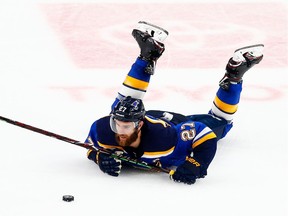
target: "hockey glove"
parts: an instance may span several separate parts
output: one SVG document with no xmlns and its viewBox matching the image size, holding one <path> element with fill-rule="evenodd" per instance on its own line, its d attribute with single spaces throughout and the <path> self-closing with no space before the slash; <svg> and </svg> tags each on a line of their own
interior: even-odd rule
<svg viewBox="0 0 288 216">
<path fill-rule="evenodd" d="M 109 175 L 117 177 L 120 174 L 122 165 L 121 164 L 122 161 L 118 159 L 112 157 L 111 155 L 97 151 L 92 151 L 88 153 L 88 158 L 92 160 L 99 166 L 100 170 Z"/>
<path fill-rule="evenodd" d="M 184 163 L 177 167 L 176 171 L 170 173 L 170 179 L 175 181 L 176 182 L 182 182 L 190 185 L 195 183 L 197 178 L 199 178 L 200 177 L 200 167 L 201 167 L 200 163 L 195 160 L 194 158 L 190 157 L 186 157 L 186 159 Z M 202 177 L 204 177 L 205 176 L 201 176 Z"/>
</svg>

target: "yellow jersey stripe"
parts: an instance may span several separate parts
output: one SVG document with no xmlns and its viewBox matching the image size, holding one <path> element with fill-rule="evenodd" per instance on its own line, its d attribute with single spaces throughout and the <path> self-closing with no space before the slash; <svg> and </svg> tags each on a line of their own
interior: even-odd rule
<svg viewBox="0 0 288 216">
<path fill-rule="evenodd" d="M 157 157 L 166 156 L 170 154 L 174 151 L 175 147 L 174 145 L 173 147 L 165 151 L 151 152 L 143 152 L 145 153 L 141 156 L 144 158 L 153 158 Z"/>
<path fill-rule="evenodd" d="M 215 105 L 221 110 L 227 113 L 231 113 L 232 114 L 236 112 L 238 108 L 238 104 L 234 105 L 231 105 L 226 103 L 222 101 L 216 96 L 214 100 Z"/>
<path fill-rule="evenodd" d="M 194 148 L 201 144 L 207 140 L 214 138 L 216 138 L 216 137 L 215 133 L 211 131 L 211 132 L 207 134 L 192 144 L 192 148 Z"/>
<path fill-rule="evenodd" d="M 162 124 L 164 127 L 170 126 L 168 123 L 160 119 L 153 119 L 147 116 L 144 117 L 150 122 L 153 123 L 157 124 L 156 123 Z"/>
<path fill-rule="evenodd" d="M 97 140 L 98 145 L 103 148 L 108 149 L 113 149 L 118 148 L 116 149 L 125 150 L 123 148 L 119 146 L 109 145 L 101 143 L 98 141 Z"/>
<path fill-rule="evenodd" d="M 125 81 L 124 79 L 124 84 L 128 86 L 130 86 L 137 89 L 144 90 L 146 91 L 148 87 L 149 83 L 150 82 L 146 82 L 132 77 L 127 75 Z"/>
<path fill-rule="evenodd" d="M 89 155 L 93 150 L 89 149 L 87 153 L 87 158 Z"/>
</svg>

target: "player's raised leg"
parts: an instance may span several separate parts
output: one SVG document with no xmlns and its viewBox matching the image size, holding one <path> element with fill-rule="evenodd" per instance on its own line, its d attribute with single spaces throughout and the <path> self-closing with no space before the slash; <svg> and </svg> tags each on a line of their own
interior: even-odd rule
<svg viewBox="0 0 288 216">
<path fill-rule="evenodd" d="M 112 105 L 112 110 L 114 106 L 121 99 L 127 96 L 131 96 L 132 98 L 143 99 L 148 87 L 150 81 L 150 77 L 154 74 L 155 66 L 156 62 L 164 52 L 165 48 L 163 41 L 167 36 L 168 32 L 157 26 L 146 22 L 140 21 L 135 29 L 133 29 L 132 34 L 136 41 L 140 49 L 140 53 L 135 62 L 126 76 L 121 88 L 116 99 Z"/>
<path fill-rule="evenodd" d="M 226 71 L 223 78 L 220 80 L 219 85 L 220 86 L 217 92 L 211 108 L 210 113 L 218 117 L 224 118 L 228 123 L 225 131 L 222 137 L 224 137 L 231 128 L 234 115 L 237 111 L 241 93 L 243 80 L 242 79 L 244 74 L 256 64 L 260 63 L 263 57 L 263 49 L 265 45 L 261 44 L 254 45 L 245 47 L 235 50 L 233 57 L 230 58 L 226 66 Z"/>
</svg>

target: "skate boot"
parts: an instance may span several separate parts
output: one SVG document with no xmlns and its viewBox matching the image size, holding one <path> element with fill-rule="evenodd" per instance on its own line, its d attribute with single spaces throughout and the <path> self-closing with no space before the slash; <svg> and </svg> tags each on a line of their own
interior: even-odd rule
<svg viewBox="0 0 288 216">
<path fill-rule="evenodd" d="M 133 29 L 132 34 L 135 39 L 137 42 L 140 48 L 140 58 L 148 62 L 148 64 L 145 70 L 146 73 L 153 75 L 155 70 L 156 63 L 158 59 L 162 54 L 164 52 L 165 48 L 164 44 L 162 43 L 168 35 L 168 32 L 160 27 L 154 25 L 146 22 L 140 21 L 136 29 Z"/>
<path fill-rule="evenodd" d="M 258 45 L 254 45 L 245 47 L 235 50 L 233 57 L 229 59 L 229 60 L 226 66 L 226 72 L 224 76 L 220 81 L 219 84 L 222 88 L 227 90 L 228 89 L 231 82 L 238 83 L 242 82 L 242 78 L 245 72 L 246 72 L 256 64 L 257 64 L 262 60 L 263 56 L 263 51 L 264 45 L 262 44 L 256 44 Z"/>
</svg>

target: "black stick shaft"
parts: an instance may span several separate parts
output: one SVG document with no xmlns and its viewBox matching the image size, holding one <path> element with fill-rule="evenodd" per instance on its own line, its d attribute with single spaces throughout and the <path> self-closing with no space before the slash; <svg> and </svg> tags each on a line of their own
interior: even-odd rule
<svg viewBox="0 0 288 216">
<path fill-rule="evenodd" d="M 0 116 L 0 120 L 4 121 L 10 124 L 17 125 L 15 126 L 21 127 L 25 129 L 51 137 L 67 142 L 73 144 L 78 145 L 82 147 L 84 147 L 88 149 L 93 149 L 92 145 L 87 144 L 79 142 L 79 141 L 63 136 L 45 130 L 29 125 L 16 121 L 6 118 L 2 116 Z"/>
<path fill-rule="evenodd" d="M 152 171 L 169 173 L 171 171 L 160 167 L 156 166 L 149 165 L 144 162 L 135 159 L 131 159 L 131 158 L 127 156 L 119 155 L 113 153 L 106 149 L 101 148 L 101 149 L 96 148 L 93 144 L 85 143 L 57 134 L 26 124 L 16 121 L 10 119 L 2 116 L 0 116 L 0 120 L 4 121 L 7 123 L 12 124 L 19 127 L 45 135 L 72 144 L 88 149 L 96 151 L 98 151 L 109 154 L 113 157 L 129 163 Z"/>
</svg>

